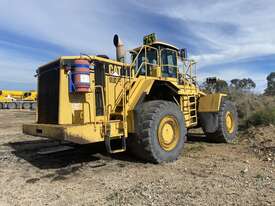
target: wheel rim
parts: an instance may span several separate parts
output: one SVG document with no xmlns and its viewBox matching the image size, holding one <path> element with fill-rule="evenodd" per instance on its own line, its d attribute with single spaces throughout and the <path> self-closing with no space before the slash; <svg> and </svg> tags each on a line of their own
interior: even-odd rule
<svg viewBox="0 0 275 206">
<path fill-rule="evenodd" d="M 31 107 L 27 104 L 29 103 L 24 103 L 22 107 L 24 108 L 22 109 L 29 109 Z"/>
<path fill-rule="evenodd" d="M 231 134 L 232 133 L 233 133 L 235 125 L 234 124 L 234 118 L 232 112 L 227 111 L 229 112 L 226 113 L 225 120 L 227 132 Z"/>
<path fill-rule="evenodd" d="M 167 116 L 161 119 L 158 129 L 158 140 L 161 147 L 163 149 L 166 151 L 170 151 L 174 149 L 176 146 L 179 140 L 179 125 L 177 121 L 174 117 L 170 116 Z"/>
</svg>

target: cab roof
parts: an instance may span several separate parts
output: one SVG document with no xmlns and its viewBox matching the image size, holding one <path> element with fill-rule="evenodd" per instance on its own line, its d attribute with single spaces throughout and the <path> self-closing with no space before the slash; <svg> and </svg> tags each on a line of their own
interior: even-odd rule
<svg viewBox="0 0 275 206">
<path fill-rule="evenodd" d="M 168 48 L 173 49 L 177 51 L 179 51 L 179 47 L 178 49 L 176 46 L 160 41 L 154 41 L 154 42 L 148 45 L 149 46 L 163 46 Z M 140 50 L 141 46 L 139 47 L 138 47 L 132 50 L 135 51 L 136 51 L 136 52 Z"/>
</svg>

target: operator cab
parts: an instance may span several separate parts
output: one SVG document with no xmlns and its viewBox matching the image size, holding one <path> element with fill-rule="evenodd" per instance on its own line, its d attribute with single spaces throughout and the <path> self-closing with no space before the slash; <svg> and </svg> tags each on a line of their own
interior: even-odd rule
<svg viewBox="0 0 275 206">
<path fill-rule="evenodd" d="M 143 75 L 150 76 L 152 75 L 152 71 L 154 67 L 161 67 L 161 76 L 163 77 L 178 78 L 178 57 L 179 49 L 174 46 L 160 41 L 156 41 L 154 34 L 152 34 L 144 37 L 144 46 L 136 48 L 131 51 L 132 58 L 132 62 L 135 62 L 135 71 L 139 73 L 139 75 Z"/>
</svg>

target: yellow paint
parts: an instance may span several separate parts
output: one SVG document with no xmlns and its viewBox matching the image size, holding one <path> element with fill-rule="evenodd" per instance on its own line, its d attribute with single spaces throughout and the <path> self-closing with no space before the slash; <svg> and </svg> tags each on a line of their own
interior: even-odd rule
<svg viewBox="0 0 275 206">
<path fill-rule="evenodd" d="M 59 111 L 58 120 L 59 124 L 72 124 L 73 121 L 72 116 L 72 108 L 71 101 L 75 101 L 73 100 L 71 100 L 70 97 L 68 85 L 68 76 L 65 70 L 63 68 L 61 69 L 60 70 L 60 75 L 59 94 Z M 83 104 L 82 102 L 81 104 Z"/>
<path fill-rule="evenodd" d="M 7 102 L 12 100 L 7 98 L 7 97 L 0 95 L 0 102 Z"/>
<path fill-rule="evenodd" d="M 82 144 L 97 142 L 104 141 L 103 127 L 103 123 L 96 123 L 98 124 L 70 125 L 63 125 L 41 124 L 27 124 L 23 125 L 23 132 L 31 135 L 38 136 L 46 137 L 54 139 L 61 140 L 70 141 L 75 143 Z M 120 126 L 121 122 L 117 121 L 113 121 L 108 124 L 108 132 L 112 138 L 117 138 L 124 133 L 120 130 L 116 130 L 122 126 Z"/>
<path fill-rule="evenodd" d="M 158 127 L 158 131 L 157 134 L 159 143 L 162 149 L 163 149 L 166 151 L 170 151 L 174 149 L 176 147 L 180 137 L 179 125 L 176 119 L 172 116 L 165 116 L 160 122 Z"/>
<path fill-rule="evenodd" d="M 39 136 L 70 141 L 81 144 L 104 141 L 105 137 L 115 138 L 128 137 L 128 133 L 135 133 L 135 108 L 142 97 L 149 94 L 154 84 L 163 83 L 167 83 L 177 94 L 173 99 L 182 112 L 187 129 L 198 125 L 197 112 L 201 112 L 218 111 L 220 105 L 222 94 L 217 94 L 207 95 L 200 91 L 195 81 L 197 77 L 193 75 L 194 61 L 184 60 L 184 73 L 179 75 L 179 65 L 163 65 L 161 60 L 163 51 L 168 50 L 174 53 L 178 59 L 178 49 L 172 45 L 156 41 L 149 45 L 145 45 L 133 50 L 136 55 L 131 64 L 127 64 L 104 58 L 95 56 L 63 56 L 58 59 L 60 63 L 59 73 L 60 77 L 59 81 L 58 124 L 26 124 L 23 128 L 24 133 Z M 65 67 L 67 62 L 72 62 L 78 58 L 86 59 L 91 62 L 90 83 L 91 87 L 89 92 L 85 93 L 81 93 L 69 92 L 69 76 L 68 71 Z M 179 126 L 176 120 L 172 116 L 168 116 L 161 121 L 158 131 L 158 139 L 162 148 L 167 151 L 173 150 L 179 139 Z M 105 73 L 105 87 L 95 85 L 95 77 L 93 67 L 97 61 L 104 64 L 108 70 Z M 144 62 L 138 66 L 137 61 L 140 54 L 144 51 L 145 56 L 153 49 L 157 55 L 153 62 L 149 63 L 148 58 L 144 58 Z M 103 115 L 99 116 L 96 115 L 96 88 L 101 92 L 97 94 L 102 96 L 103 108 Z M 166 77 L 162 73 L 164 66 L 176 71 L 176 78 L 172 77 Z M 129 76 L 123 76 L 122 69 L 129 71 Z M 144 68 L 145 74 L 139 72 Z M 48 67 L 51 63 L 44 65 Z M 160 45 L 162 48 L 155 47 Z M 51 87 L 50 83 L 47 87 Z"/>
<path fill-rule="evenodd" d="M 235 127 L 233 114 L 229 111 L 228 111 L 225 116 L 225 120 L 227 132 L 230 134 L 232 134 L 234 131 Z"/>
<path fill-rule="evenodd" d="M 32 102 L 36 101 L 37 97 L 37 92 L 35 91 L 27 91 L 29 92 L 24 91 L 8 90 L 0 90 L 0 102 L 5 102 L 5 103 L 13 101 L 34 101 Z"/>
<path fill-rule="evenodd" d="M 143 93 L 148 94 L 149 94 L 150 91 L 153 84 L 156 79 L 154 78 L 147 78 L 147 79 L 142 76 L 140 76 L 135 82 L 134 86 L 132 88 L 129 93 L 128 106 L 128 110 L 130 110 L 130 111 L 134 109 L 140 98 L 143 94 Z"/>
<path fill-rule="evenodd" d="M 90 59 L 102 62 L 104 62 L 119 66 L 128 66 L 126 65 L 130 66 L 127 64 L 126 64 L 110 59 L 108 59 L 96 56 L 88 56 L 90 57 L 84 56 L 63 56 L 58 59 L 61 60 L 61 62 L 64 60 L 79 59 L 79 58 L 88 60 L 92 60 Z"/>
<path fill-rule="evenodd" d="M 216 93 L 218 94 L 208 94 L 210 95 L 200 97 L 199 101 L 199 105 L 198 110 L 200 112 L 217 112 L 219 111 L 222 98 L 226 96 L 226 94 Z"/>
<path fill-rule="evenodd" d="M 23 98 L 25 92 L 23 91 L 8 90 L 0 90 L 0 95 L 6 97 L 10 96 L 16 98 Z"/>
<path fill-rule="evenodd" d="M 23 99 L 23 100 L 28 101 L 36 101 L 37 99 L 37 92 L 35 91 L 31 91 L 29 92 L 24 92 Z"/>
</svg>

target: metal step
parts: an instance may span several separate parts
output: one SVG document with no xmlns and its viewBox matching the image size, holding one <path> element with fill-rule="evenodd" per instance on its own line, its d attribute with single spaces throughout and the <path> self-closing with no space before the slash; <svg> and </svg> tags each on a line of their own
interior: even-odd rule
<svg viewBox="0 0 275 206">
<path fill-rule="evenodd" d="M 120 139 L 121 139 L 121 148 L 113 150 L 111 146 L 111 140 L 109 136 L 105 136 L 104 141 L 105 139 L 105 146 L 108 153 L 113 154 L 122 152 L 126 151 L 126 139 L 123 135 Z"/>
</svg>

